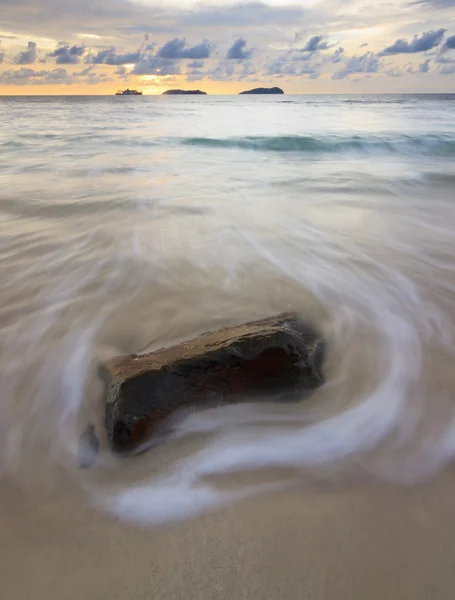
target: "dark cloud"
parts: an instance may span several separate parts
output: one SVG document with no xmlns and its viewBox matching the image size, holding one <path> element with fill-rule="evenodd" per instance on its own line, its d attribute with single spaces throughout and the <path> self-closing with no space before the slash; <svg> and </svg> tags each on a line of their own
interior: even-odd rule
<svg viewBox="0 0 455 600">
<path fill-rule="evenodd" d="M 368 52 L 360 56 L 354 56 L 349 59 L 341 70 L 334 73 L 331 79 L 343 79 L 350 76 L 350 75 L 362 73 L 374 73 L 378 72 L 381 63 L 377 55 L 371 52 Z"/>
<path fill-rule="evenodd" d="M 57 46 L 55 50 L 47 55 L 50 58 L 55 58 L 57 64 L 78 64 L 79 60 L 85 51 L 85 45 L 72 45 L 66 42 L 60 42 Z"/>
<path fill-rule="evenodd" d="M 455 35 L 454 35 L 447 38 L 442 48 L 443 51 L 454 49 L 455 49 Z"/>
<path fill-rule="evenodd" d="M 0 39 L 17 39 L 18 36 L 12 35 L 8 35 L 2 34 L 4 35 L 0 35 Z"/>
<path fill-rule="evenodd" d="M 442 42 L 446 29 L 440 28 L 442 29 L 425 32 L 420 35 L 415 35 L 410 42 L 404 39 L 399 39 L 379 53 L 379 56 L 384 56 L 398 54 L 403 54 L 424 52 L 432 49 L 438 46 Z"/>
<path fill-rule="evenodd" d="M 190 69 L 200 69 L 204 68 L 204 61 L 202 60 L 195 60 L 189 63 L 188 62 L 187 68 Z"/>
<path fill-rule="evenodd" d="M 448 64 L 443 66 L 441 70 L 440 71 L 441 74 L 446 75 L 451 75 L 455 74 L 455 63 L 451 65 Z"/>
<path fill-rule="evenodd" d="M 250 58 L 252 54 L 252 49 L 246 50 L 247 41 L 243 38 L 238 38 L 229 49 L 226 56 L 227 59 L 244 60 Z"/>
<path fill-rule="evenodd" d="M 361 44 L 360 48 L 366 47 L 370 44 L 366 43 L 362 43 L 364 44 Z"/>
<path fill-rule="evenodd" d="M 30 41 L 27 46 L 27 49 L 19 53 L 19 54 L 16 58 L 15 62 L 22 65 L 35 63 L 37 56 L 37 43 Z"/>
<path fill-rule="evenodd" d="M 23 67 L 17 70 L 8 70 L 0 73 L 0 83 L 4 85 L 38 85 L 61 84 L 69 84 L 73 83 L 73 79 L 64 68 L 59 68 L 52 70 L 46 70 L 36 71 L 33 69 Z"/>
<path fill-rule="evenodd" d="M 136 63 L 141 59 L 141 50 L 125 53 L 118 53 L 114 47 L 110 48 L 101 50 L 95 54 L 90 53 L 86 56 L 85 61 L 87 63 L 98 64 L 102 64 L 114 66 L 119 66 L 127 64 Z"/>
<path fill-rule="evenodd" d="M 210 43 L 206 40 L 195 46 L 191 47 L 186 47 L 186 40 L 184 39 L 175 38 L 162 46 L 157 52 L 157 56 L 161 58 L 173 60 L 186 59 L 204 59 L 209 57 L 212 47 Z"/>
<path fill-rule="evenodd" d="M 195 46 L 187 47 L 185 39 L 176 38 L 164 44 L 154 55 L 151 51 L 155 48 L 152 46 L 147 46 L 143 52 L 139 52 L 139 56 L 134 60 L 124 61 L 127 62 L 136 62 L 135 66 L 131 73 L 137 75 L 177 75 L 181 73 L 179 62 L 184 59 L 202 60 L 209 57 L 213 46 L 206 40 Z"/>
<path fill-rule="evenodd" d="M 419 5 L 423 6 L 427 8 L 446 8 L 455 7 L 455 0 L 415 0 L 409 4 L 415 5 Z"/>
<path fill-rule="evenodd" d="M 325 40 L 325 36 L 318 35 L 312 37 L 307 43 L 304 48 L 299 51 L 304 52 L 308 52 L 313 53 L 319 50 L 324 50 L 328 48 L 328 44 Z"/>
</svg>

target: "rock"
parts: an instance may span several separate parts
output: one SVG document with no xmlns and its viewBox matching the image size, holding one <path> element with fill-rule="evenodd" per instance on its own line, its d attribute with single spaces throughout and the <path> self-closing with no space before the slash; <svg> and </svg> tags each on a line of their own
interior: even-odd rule
<svg viewBox="0 0 455 600">
<path fill-rule="evenodd" d="M 255 88 L 251 90 L 241 92 L 240 95 L 257 94 L 261 95 L 261 94 L 265 95 L 266 94 L 280 94 L 280 95 L 284 94 L 284 92 L 281 88 L 277 87 L 274 87 L 270 88 Z"/>
<path fill-rule="evenodd" d="M 204 92 L 199 90 L 189 90 L 174 89 L 170 90 L 164 91 L 162 95 L 208 95 Z"/>
<path fill-rule="evenodd" d="M 154 435 L 160 435 L 170 430 L 169 418 L 177 411 L 187 412 L 237 402 L 298 399 L 302 397 L 302 391 L 316 388 L 323 382 L 322 367 L 324 344 L 319 334 L 304 324 L 293 314 L 284 315 L 205 334 L 193 340 L 147 354 L 116 358 L 102 365 L 101 371 L 106 383 L 106 426 L 108 439 L 114 452 L 124 454 L 136 450 Z"/>
</svg>

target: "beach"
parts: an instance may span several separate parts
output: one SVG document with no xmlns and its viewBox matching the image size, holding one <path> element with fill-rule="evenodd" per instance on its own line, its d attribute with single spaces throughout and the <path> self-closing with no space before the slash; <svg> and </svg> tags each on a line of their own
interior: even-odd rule
<svg viewBox="0 0 455 600">
<path fill-rule="evenodd" d="M 3 550 L 0 570 L 3 597 L 13 600 L 36 598 L 136 600 L 148 598 L 171 600 L 211 600 L 216 597 L 225 600 L 299 600 L 317 598 L 328 600 L 379 600 L 386 598 L 397 600 L 448 600 L 453 597 L 455 548 L 452 512 L 454 488 L 453 468 L 436 479 L 415 488 L 370 488 L 356 487 L 315 491 L 293 490 L 249 501 L 220 512 L 183 523 L 157 529 L 142 530 L 113 521 L 90 509 L 85 510 L 63 503 L 51 502 L 38 506 L 24 504 L 13 490 L 2 490 L 0 527 Z"/>
<path fill-rule="evenodd" d="M 0 240 L 0 528 L 3 550 L 0 562 L 1 596 L 9 600 L 41 599 L 266 600 L 448 600 L 453 597 L 454 549 L 453 519 L 455 436 L 454 322 L 455 268 L 453 244 L 455 128 L 455 94 L 345 96 L 47 97 L 1 97 L 0 211 L 3 225 Z M 208 332 L 274 316 L 292 311 L 324 339 L 323 386 L 291 403 L 246 402 L 187 414 L 166 439 L 139 456 L 115 457 L 106 435 L 106 390 L 99 375 L 101 362 L 177 344 Z M 81 438 L 91 430 L 98 450 L 81 461 Z"/>
</svg>

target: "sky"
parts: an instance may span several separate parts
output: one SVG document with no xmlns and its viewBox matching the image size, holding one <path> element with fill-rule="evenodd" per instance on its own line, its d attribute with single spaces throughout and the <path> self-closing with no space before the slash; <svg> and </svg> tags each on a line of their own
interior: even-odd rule
<svg viewBox="0 0 455 600">
<path fill-rule="evenodd" d="M 455 92 L 455 0 L 261 0 L 0 0 L 0 94 L 112 94 L 119 89 L 135 88 L 146 94 L 160 94 L 167 89 L 200 89 L 213 94 L 230 94 L 261 86 L 280 86 L 287 93 L 372 93 Z"/>
</svg>

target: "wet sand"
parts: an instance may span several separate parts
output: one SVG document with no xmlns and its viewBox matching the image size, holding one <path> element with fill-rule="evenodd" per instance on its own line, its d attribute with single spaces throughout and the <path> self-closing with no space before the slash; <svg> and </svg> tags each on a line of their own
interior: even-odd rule
<svg viewBox="0 0 455 600">
<path fill-rule="evenodd" d="M 319 491 L 291 490 L 252 500 L 197 519 L 156 529 L 142 530 L 111 520 L 96 512 L 62 501 L 32 505 L 11 489 L 2 489 L 0 505 L 0 530 L 3 550 L 0 565 L 1 597 L 10 600 L 104 600 L 211 600 L 218 598 L 225 600 L 447 600 L 455 598 L 455 520 L 453 516 L 455 492 L 455 469 L 450 469 L 433 481 L 411 488 L 369 487 Z"/>
</svg>

